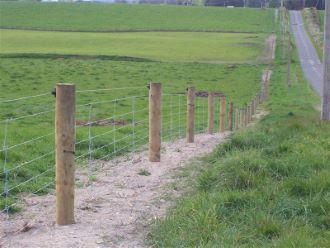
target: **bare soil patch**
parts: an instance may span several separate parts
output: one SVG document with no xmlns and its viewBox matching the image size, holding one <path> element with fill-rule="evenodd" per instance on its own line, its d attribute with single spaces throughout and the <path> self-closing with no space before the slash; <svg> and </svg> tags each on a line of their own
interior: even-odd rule
<svg viewBox="0 0 330 248">
<path fill-rule="evenodd" d="M 0 216 L 0 234 L 1 238 L 0 247 L 13 247 L 17 248 L 24 247 L 116 247 L 144 247 L 144 238 L 148 230 L 149 225 L 156 219 L 165 216 L 166 210 L 174 202 L 169 200 L 181 195 L 183 191 L 175 187 L 169 187 L 177 180 L 174 176 L 191 158 L 204 155 L 212 151 L 218 144 L 226 139 L 231 134 L 227 132 L 223 134 L 206 135 L 206 134 L 196 135 L 196 142 L 188 145 L 184 138 L 163 144 L 161 163 L 152 163 L 148 161 L 148 155 L 147 151 L 142 152 L 125 157 L 121 157 L 113 161 L 100 161 L 92 183 L 87 182 L 88 175 L 86 171 L 77 171 L 77 185 L 82 186 L 76 189 L 75 210 L 76 224 L 68 226 L 56 226 L 55 221 L 55 198 L 53 194 L 45 196 L 26 195 L 22 197 L 21 207 L 24 211 L 11 216 L 8 221 L 4 215 Z"/>
</svg>

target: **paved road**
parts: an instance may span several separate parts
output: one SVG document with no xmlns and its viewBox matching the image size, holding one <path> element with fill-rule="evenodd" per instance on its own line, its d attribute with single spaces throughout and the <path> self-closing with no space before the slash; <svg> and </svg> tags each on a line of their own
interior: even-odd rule
<svg viewBox="0 0 330 248">
<path fill-rule="evenodd" d="M 305 29 L 302 17 L 300 11 L 290 11 L 290 16 L 297 48 L 302 67 L 306 77 L 316 92 L 321 96 L 322 91 L 323 77 L 323 67 L 320 61 L 315 48 L 308 35 Z"/>
</svg>

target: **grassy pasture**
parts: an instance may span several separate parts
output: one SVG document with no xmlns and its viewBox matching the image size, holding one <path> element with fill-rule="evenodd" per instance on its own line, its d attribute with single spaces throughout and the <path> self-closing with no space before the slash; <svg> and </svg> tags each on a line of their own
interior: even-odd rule
<svg viewBox="0 0 330 248">
<path fill-rule="evenodd" d="M 139 30 L 157 30 L 212 31 L 253 32 L 271 32 L 273 25 L 273 10 L 248 9 L 238 8 L 232 9 L 205 7 L 169 6 L 113 4 L 67 3 L 34 3 L 12 2 L 0 2 L 0 27 L 15 28 L 27 28 L 47 30 L 69 30 L 92 31 L 111 31 L 122 30 L 126 31 Z"/>
<path fill-rule="evenodd" d="M 94 159 L 108 159 L 135 150 L 147 143 L 147 109 L 148 105 L 146 84 L 150 82 L 162 82 L 164 86 L 162 136 L 163 140 L 184 135 L 185 129 L 185 97 L 180 94 L 185 93 L 186 85 L 193 85 L 199 90 L 206 91 L 210 90 L 223 92 L 239 106 L 245 105 L 259 89 L 261 76 L 264 65 L 243 65 L 221 64 L 230 61 L 244 62 L 255 59 L 262 54 L 266 33 L 271 32 L 273 20 L 272 10 L 233 9 L 170 6 L 87 4 L 62 4 L 18 3 L 0 2 L 0 26 L 4 28 L 39 29 L 44 31 L 14 30 L 0 30 L 1 47 L 0 52 L 0 135 L 2 143 L 10 150 L 0 152 L 0 158 L 6 170 L 0 173 L 1 184 L 0 192 L 10 189 L 9 197 L 0 199 L 0 209 L 16 201 L 20 192 L 43 192 L 54 183 L 54 97 L 49 94 L 57 82 L 76 83 L 78 91 L 97 89 L 126 88 L 122 90 L 109 90 L 93 92 L 77 92 L 77 108 L 76 119 L 85 126 L 77 124 L 77 165 L 82 166 L 90 166 L 92 172 L 95 168 Z M 206 98 L 198 98 L 196 105 L 196 132 L 203 132 L 206 126 Z M 214 33 L 194 33 L 189 31 L 260 32 L 252 34 Z M 41 94 L 46 93 L 46 95 L 21 101 L 4 102 L 9 99 Z M 87 122 L 96 122 L 105 119 L 110 122 L 105 125 L 86 125 Z M 92 32 L 48 32 L 44 30 L 87 31 Z M 152 30 L 181 31 L 185 32 L 148 32 Z M 136 31 L 132 32 L 105 32 L 116 30 Z M 40 137 L 30 142 L 16 146 L 14 145 Z M 32 115 L 18 120 L 12 120 L 25 115 Z M 217 99 L 215 111 L 219 110 L 219 103 Z M 40 112 L 46 112 L 39 115 L 32 116 Z M 6 125 L 6 119 L 11 119 Z"/>
<path fill-rule="evenodd" d="M 204 62 L 253 61 L 262 54 L 264 47 L 264 42 L 266 35 L 260 34 L 256 35 L 247 34 L 225 33 L 198 33 L 200 34 L 186 32 L 182 33 L 174 32 L 114 33 L 57 32 L 10 30 L 0 30 L 0 42 L 1 44 L 0 53 L 6 54 L 19 53 L 65 54 L 92 55 L 104 55 L 133 57 L 164 61 L 176 61 L 189 62 L 200 61 Z"/>
<path fill-rule="evenodd" d="M 103 89 L 126 87 L 139 87 L 115 91 L 85 92 L 77 93 L 77 109 L 76 120 L 85 122 L 108 119 L 126 123 L 125 125 L 85 126 L 78 126 L 77 131 L 77 149 L 76 156 L 81 158 L 77 160 L 78 164 L 86 166 L 89 156 L 89 146 L 94 151 L 91 155 L 92 159 L 109 159 L 117 155 L 132 151 L 133 147 L 138 148 L 147 143 L 147 109 L 148 105 L 146 84 L 150 82 L 163 82 L 164 91 L 163 104 L 163 131 L 162 136 L 164 140 L 184 135 L 185 129 L 185 97 L 166 95 L 184 93 L 187 85 L 194 85 L 199 90 L 212 90 L 224 92 L 237 104 L 244 105 L 257 91 L 260 86 L 260 78 L 263 65 L 236 65 L 184 63 L 140 62 L 88 59 L 67 59 L 59 57 L 46 59 L 36 58 L 32 59 L 24 58 L 1 58 L 0 63 L 1 82 L 0 101 L 48 92 L 46 96 L 21 101 L 0 104 L 1 121 L 12 118 L 47 111 L 51 112 L 11 122 L 7 125 L 7 138 L 6 145 L 10 147 L 36 137 L 47 135 L 45 138 L 8 150 L 6 168 L 14 168 L 45 154 L 44 158 L 27 165 L 12 170 L 8 175 L 11 188 L 45 171 L 48 171 L 40 177 L 12 190 L 10 194 L 13 198 L 6 199 L 10 204 L 15 201 L 15 195 L 20 192 L 33 192 L 53 181 L 54 174 L 53 170 L 54 158 L 52 151 L 54 147 L 53 131 L 54 127 L 54 98 L 50 93 L 56 82 L 75 82 L 78 90 Z M 196 105 L 196 132 L 201 132 L 206 128 L 207 98 L 198 98 Z M 0 136 L 3 142 L 6 123 L 0 122 Z M 126 97 L 130 98 L 116 102 L 112 100 Z M 0 158 L 3 162 L 6 156 L 2 151 Z M 215 111 L 219 110 L 219 102 L 216 101 Z M 91 102 L 102 102 L 91 105 L 81 106 Z M 135 99 L 133 104 L 132 96 L 142 96 Z M 89 135 L 95 138 L 89 143 Z M 5 179 L 4 174 L 0 172 L 0 178 Z M 4 204 L 3 198 L 0 203 L 1 209 Z M 132 111 L 134 107 L 136 113 L 133 117 Z M 217 127 L 217 117 L 214 125 Z M 116 139 L 116 145 L 112 144 Z"/>
</svg>

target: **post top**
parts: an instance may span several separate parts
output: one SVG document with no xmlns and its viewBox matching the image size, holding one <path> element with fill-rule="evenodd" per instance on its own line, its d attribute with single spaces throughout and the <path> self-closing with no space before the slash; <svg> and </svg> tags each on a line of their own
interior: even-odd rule
<svg viewBox="0 0 330 248">
<path fill-rule="evenodd" d="M 57 83 L 56 86 L 75 86 L 75 84 L 71 83 Z"/>
</svg>

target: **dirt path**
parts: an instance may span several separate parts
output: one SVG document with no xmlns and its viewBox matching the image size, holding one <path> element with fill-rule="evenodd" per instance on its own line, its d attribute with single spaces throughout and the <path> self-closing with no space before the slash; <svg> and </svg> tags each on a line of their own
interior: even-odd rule
<svg viewBox="0 0 330 248">
<path fill-rule="evenodd" d="M 58 226 L 54 224 L 55 214 L 55 199 L 53 195 L 45 196 L 26 196 L 23 200 L 23 207 L 24 211 L 11 217 L 10 221 L 6 221 L 4 216 L 0 216 L 0 230 L 1 240 L 0 247 L 34 247 L 76 247 L 144 247 L 144 238 L 152 221 L 163 216 L 171 203 L 167 199 L 169 194 L 171 198 L 178 196 L 183 192 L 170 186 L 175 180 L 174 176 L 177 170 L 185 165 L 191 158 L 209 153 L 231 133 L 227 132 L 223 134 L 216 134 L 212 135 L 202 134 L 196 136 L 196 143 L 188 144 L 182 139 L 171 142 L 165 144 L 162 154 L 162 161 L 158 163 L 151 163 L 147 161 L 147 152 L 141 152 L 128 159 L 121 158 L 116 162 L 100 162 L 98 172 L 92 185 L 76 189 L 75 213 L 76 224 L 69 226 Z M 82 174 L 78 176 L 82 181 L 87 176 Z M 138 174 L 142 172 L 150 172 L 149 176 Z"/>
</svg>

